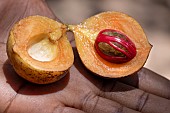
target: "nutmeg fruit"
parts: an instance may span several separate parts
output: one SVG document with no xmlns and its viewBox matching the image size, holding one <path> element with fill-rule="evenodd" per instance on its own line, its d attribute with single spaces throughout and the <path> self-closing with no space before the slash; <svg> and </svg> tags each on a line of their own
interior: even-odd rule
<svg viewBox="0 0 170 113">
<path fill-rule="evenodd" d="M 39 15 L 35 16 L 31 16 L 23 19 L 16 23 L 10 32 L 10 35 L 7 42 L 7 54 L 10 61 L 18 75 L 31 82 L 39 84 L 46 84 L 54 82 L 62 78 L 67 73 L 69 68 L 72 66 L 74 59 L 72 48 L 67 38 L 66 33 L 67 27 L 63 24 L 53 20 L 46 17 L 38 16 Z"/>
<path fill-rule="evenodd" d="M 142 68 L 146 61 L 150 52 L 152 45 L 149 43 L 147 38 L 142 28 L 137 21 L 133 18 L 123 13 L 117 12 L 105 12 L 98 14 L 91 17 L 87 19 L 81 23 L 77 25 L 68 25 L 69 29 L 74 33 L 76 44 L 78 52 L 83 64 L 84 64 L 86 68 L 100 76 L 112 78 L 124 77 L 125 76 L 130 75 L 136 72 L 141 68 Z M 99 45 L 101 50 L 96 50 L 96 46 L 95 44 L 100 32 L 107 29 L 120 32 L 118 33 L 120 34 L 124 34 L 130 41 L 126 41 L 123 39 L 121 39 L 111 40 L 115 42 L 115 45 L 103 44 Z M 99 41 L 103 40 L 103 42 L 108 42 L 109 38 L 101 39 Z M 115 57 L 113 58 L 117 60 L 111 61 L 108 60 L 112 58 L 110 57 Z M 99 52 L 103 52 L 104 53 L 103 57 Z M 114 46 L 118 46 L 116 48 L 112 49 L 110 49 Z M 115 56 L 109 56 L 111 52 Z M 123 62 L 123 58 L 128 58 L 124 60 Z M 121 41 L 124 40 L 123 44 Z M 107 54 L 109 50 L 109 54 Z M 108 46 L 113 46 L 111 47 Z"/>
</svg>

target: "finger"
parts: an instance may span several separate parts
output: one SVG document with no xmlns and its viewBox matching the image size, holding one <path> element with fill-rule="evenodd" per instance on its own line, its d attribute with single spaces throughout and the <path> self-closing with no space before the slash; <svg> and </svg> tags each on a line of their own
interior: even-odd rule
<svg viewBox="0 0 170 113">
<path fill-rule="evenodd" d="M 143 106 L 143 110 L 142 108 L 141 112 L 148 113 L 170 113 L 170 109 L 169 104 L 170 106 L 170 100 L 156 96 L 156 95 L 149 94 L 148 97 L 148 98 L 145 104 Z"/>
<path fill-rule="evenodd" d="M 74 108 L 68 107 L 58 107 L 52 112 L 55 113 L 86 113 L 84 111 Z"/>
<path fill-rule="evenodd" d="M 83 110 L 89 113 L 120 113 L 118 112 L 123 113 L 138 113 L 137 111 L 133 110 L 121 105 L 121 104 L 118 103 L 108 99 L 98 96 L 94 95 L 90 95 L 90 97 L 88 94 L 87 98 L 83 98 L 85 99 L 83 100 L 81 106 L 82 104 L 82 110 Z"/>
<path fill-rule="evenodd" d="M 102 91 L 100 95 L 101 96 L 115 101 L 123 105 L 135 110 L 142 112 L 146 112 L 159 113 L 163 112 L 166 113 L 170 112 L 170 108 L 168 107 L 170 104 L 170 100 L 161 97 L 155 96 L 157 95 L 150 94 L 134 87 L 124 84 L 120 82 L 118 82 L 111 80 L 106 80 L 104 84 L 103 85 Z"/>
<path fill-rule="evenodd" d="M 167 79 L 145 68 L 142 69 L 138 72 L 135 74 L 134 75 L 122 78 L 121 78 L 120 82 L 121 81 L 125 83 L 133 86 L 150 93 L 160 96 L 165 98 L 170 99 L 170 81 Z"/>
<path fill-rule="evenodd" d="M 70 106 L 81 110 L 88 113 L 139 113 L 136 111 L 131 109 L 121 105 L 121 104 L 118 103 L 108 99 L 98 96 L 94 93 L 92 91 L 88 91 L 88 90 L 83 92 L 79 91 L 78 91 L 77 95 L 72 96 L 74 95 L 73 94 L 67 93 L 67 97 L 63 96 L 64 95 L 58 96 L 61 98 L 59 98 L 61 102 L 67 106 Z M 75 87 L 75 92 L 77 92 L 76 88 Z M 82 90 L 84 90 L 83 88 Z"/>
</svg>

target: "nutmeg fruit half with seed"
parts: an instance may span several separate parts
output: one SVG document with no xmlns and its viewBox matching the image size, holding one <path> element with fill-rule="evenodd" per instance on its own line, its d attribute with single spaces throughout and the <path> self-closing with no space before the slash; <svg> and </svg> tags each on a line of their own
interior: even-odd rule
<svg viewBox="0 0 170 113">
<path fill-rule="evenodd" d="M 72 48 L 67 38 L 66 33 L 67 27 L 63 24 L 53 20 L 46 17 L 38 16 L 31 16 L 21 20 L 17 23 L 15 24 L 10 33 L 10 35 L 7 42 L 7 53 L 8 57 L 16 72 L 22 77 L 31 82 L 39 84 L 46 84 L 54 82 L 58 80 L 63 77 L 67 73 L 68 69 L 72 66 L 74 58 Z"/>
<path fill-rule="evenodd" d="M 105 12 L 98 14 L 87 19 L 81 23 L 77 25 L 68 25 L 69 29 L 74 33 L 76 44 L 78 52 L 83 64 L 85 65 L 85 67 L 98 75 L 105 77 L 114 78 L 122 77 L 125 76 L 130 75 L 136 72 L 141 68 L 142 68 L 146 61 L 151 50 L 152 46 L 148 41 L 146 36 L 142 28 L 137 21 L 133 18 L 123 13 L 117 12 Z"/>
</svg>

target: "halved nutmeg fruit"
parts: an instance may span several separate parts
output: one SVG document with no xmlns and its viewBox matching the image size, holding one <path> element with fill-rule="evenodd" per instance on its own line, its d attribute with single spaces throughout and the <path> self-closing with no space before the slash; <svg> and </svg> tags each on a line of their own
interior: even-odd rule
<svg viewBox="0 0 170 113">
<path fill-rule="evenodd" d="M 78 52 L 81 59 L 83 63 L 88 69 L 97 74 L 105 77 L 116 78 L 125 76 L 130 75 L 136 72 L 141 68 L 142 68 L 146 61 L 152 47 L 150 43 L 149 43 L 145 34 L 142 28 L 136 20 L 129 16 L 123 13 L 117 12 L 104 12 L 97 15 L 91 17 L 86 20 L 78 25 L 68 25 L 69 29 L 74 32 L 75 39 Z"/>
<path fill-rule="evenodd" d="M 10 35 L 7 42 L 7 52 L 9 59 L 15 70 L 20 76 L 31 82 L 39 84 L 45 84 L 54 82 L 58 80 L 64 76 L 67 72 L 70 67 L 72 66 L 74 58 L 72 48 L 67 38 L 66 33 L 67 27 L 63 24 L 53 20 L 46 17 L 38 16 L 30 16 L 19 21 L 12 29 L 10 33 Z"/>
</svg>

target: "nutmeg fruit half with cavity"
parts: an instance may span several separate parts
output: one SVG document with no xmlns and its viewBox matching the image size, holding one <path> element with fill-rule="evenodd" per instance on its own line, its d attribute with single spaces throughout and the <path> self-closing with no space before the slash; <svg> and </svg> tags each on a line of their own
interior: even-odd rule
<svg viewBox="0 0 170 113">
<path fill-rule="evenodd" d="M 22 77 L 31 82 L 39 84 L 46 84 L 54 82 L 62 78 L 67 73 L 68 69 L 72 66 L 74 59 L 72 48 L 67 38 L 66 33 L 67 27 L 63 24 L 53 20 L 46 17 L 38 16 L 31 16 L 21 20 L 17 23 L 14 26 L 10 32 L 10 35 L 7 42 L 7 53 L 8 57 L 16 72 Z"/>
</svg>

